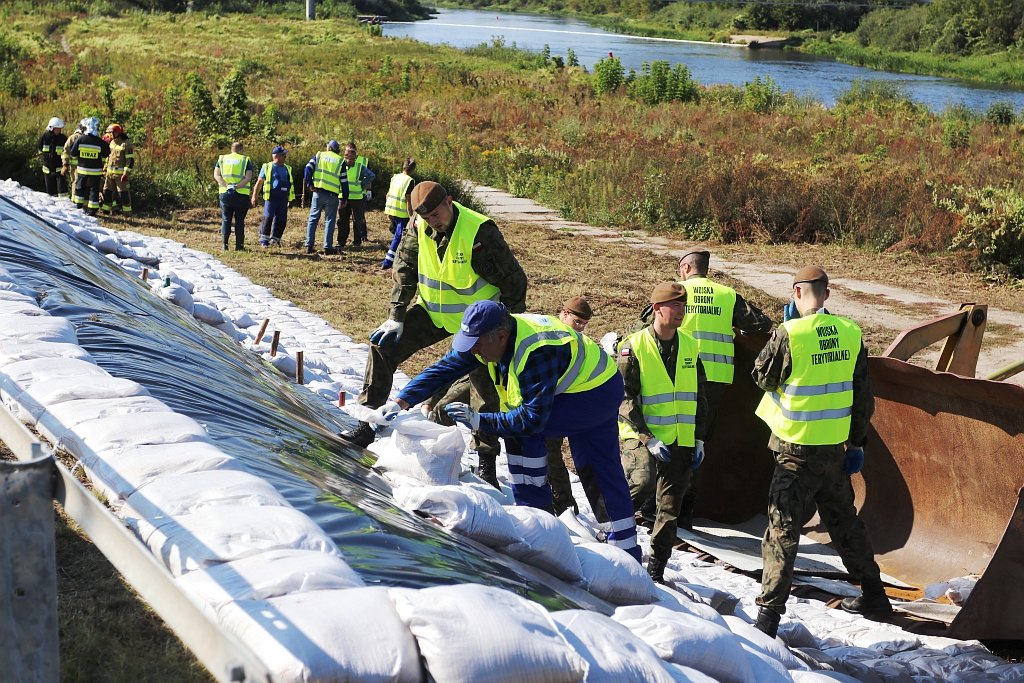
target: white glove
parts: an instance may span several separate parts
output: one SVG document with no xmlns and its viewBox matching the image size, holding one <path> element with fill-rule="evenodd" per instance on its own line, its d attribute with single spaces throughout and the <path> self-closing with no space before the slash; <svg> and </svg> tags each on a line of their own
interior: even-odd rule
<svg viewBox="0 0 1024 683">
<path fill-rule="evenodd" d="M 444 408 L 445 413 L 453 420 L 466 425 L 473 431 L 478 431 L 480 424 L 480 413 L 474 410 L 464 403 L 458 402 L 447 404 Z"/>
<path fill-rule="evenodd" d="M 659 461 L 667 463 L 671 461 L 672 456 L 670 448 L 659 439 L 655 437 L 651 437 L 646 443 L 646 447 L 653 456 Z"/>
<path fill-rule="evenodd" d="M 696 470 L 700 467 L 705 457 L 704 442 L 703 440 L 696 440 L 692 458 L 691 469 Z"/>
<path fill-rule="evenodd" d="M 618 339 L 618 333 L 613 331 L 614 332 L 609 332 L 600 338 L 600 346 L 609 356 L 616 356 L 616 347 Z"/>
<path fill-rule="evenodd" d="M 388 319 L 370 334 L 369 339 L 372 344 L 382 346 L 392 341 L 397 342 L 401 335 L 404 328 L 404 323 Z"/>
<path fill-rule="evenodd" d="M 376 419 L 372 420 L 374 423 L 383 425 L 395 419 L 403 409 L 397 402 L 392 400 L 387 402 L 373 412 Z"/>
</svg>

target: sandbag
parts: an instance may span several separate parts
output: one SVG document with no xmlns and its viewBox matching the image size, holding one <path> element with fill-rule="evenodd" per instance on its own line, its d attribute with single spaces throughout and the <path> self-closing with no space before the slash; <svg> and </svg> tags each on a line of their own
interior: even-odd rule
<svg viewBox="0 0 1024 683">
<path fill-rule="evenodd" d="M 76 344 L 60 342 L 36 341 L 20 341 L 2 340 L 0 344 L 0 368 L 21 361 L 42 358 L 74 358 L 94 362 L 90 354 Z"/>
<path fill-rule="evenodd" d="M 214 326 L 222 324 L 225 319 L 223 315 L 217 307 L 207 303 L 195 301 L 193 305 L 193 316 L 199 320 L 209 325 Z"/>
<path fill-rule="evenodd" d="M 647 605 L 643 606 L 627 606 L 617 608 L 612 618 L 627 627 L 637 636 L 649 645 L 665 660 L 693 668 L 725 683 L 746 683 L 754 680 L 751 664 L 738 639 L 726 628 L 690 615 L 671 611 L 660 606 Z"/>
<path fill-rule="evenodd" d="M 306 515 L 290 507 L 276 506 L 246 506 L 224 505 L 205 509 L 192 514 L 154 520 L 126 517 L 125 522 L 175 576 L 217 563 L 231 561 L 277 549 L 302 549 L 334 554 L 340 554 L 332 540 Z"/>
<path fill-rule="evenodd" d="M 635 636 L 625 627 L 602 614 L 585 610 L 566 610 L 552 613 L 551 617 L 571 647 L 586 660 L 588 667 L 585 683 L 671 683 L 674 679 L 666 670 L 662 661 L 651 647 Z"/>
<path fill-rule="evenodd" d="M 452 486 L 399 486 L 394 489 L 393 495 L 397 504 L 404 509 L 415 512 L 423 512 L 436 518 L 446 528 L 457 532 L 489 547 L 500 547 L 515 543 L 521 543 L 523 539 L 506 510 L 492 498 L 475 490 L 456 485 Z"/>
<path fill-rule="evenodd" d="M 188 573 L 176 579 L 177 584 L 202 603 L 213 606 L 226 602 L 241 600 L 265 600 L 292 593 L 326 590 L 336 590 L 364 586 L 362 579 L 339 556 L 305 550 L 271 550 L 235 561 L 215 565 Z"/>
<path fill-rule="evenodd" d="M 161 477 L 150 482 L 138 489 L 128 497 L 124 514 L 154 520 L 158 518 L 189 514 L 220 505 L 269 505 L 288 506 L 286 500 L 271 484 L 247 471 L 229 470 L 200 471 Z"/>
<path fill-rule="evenodd" d="M 682 593 L 668 586 L 661 584 L 656 584 L 656 589 L 659 594 L 658 600 L 653 603 L 670 610 L 689 614 L 706 620 L 728 629 L 727 625 L 721 614 L 710 606 L 701 602 L 692 600 Z"/>
<path fill-rule="evenodd" d="M 102 494 L 115 509 L 138 488 L 158 478 L 191 472 L 221 469 L 246 470 L 242 464 L 210 443 L 202 442 L 188 442 L 179 444 L 161 444 L 107 449 L 96 454 L 89 463 L 85 463 L 86 472 L 92 482 L 95 491 Z"/>
<path fill-rule="evenodd" d="M 547 612 L 539 605 L 503 589 L 472 584 L 415 589 L 392 589 L 391 594 L 400 617 L 413 633 L 429 673 L 435 681 L 446 683 L 575 683 L 584 679 L 587 664 L 568 644 Z"/>
<path fill-rule="evenodd" d="M 575 551 L 580 562 L 586 589 L 598 597 L 617 605 L 647 604 L 659 600 L 659 594 L 653 581 L 642 565 L 624 550 L 611 545 L 599 543 L 586 543 L 575 547 Z"/>
<path fill-rule="evenodd" d="M 390 437 L 376 441 L 369 450 L 379 456 L 374 468 L 414 478 L 428 485 L 453 485 L 458 483 L 461 458 L 465 448 L 464 439 L 456 427 L 447 427 L 433 423 L 419 416 L 404 417 L 396 421 L 395 430 Z"/>
<path fill-rule="evenodd" d="M 503 507 L 511 518 L 514 528 L 523 540 L 498 548 L 503 553 L 509 555 L 523 562 L 537 567 L 560 579 L 571 582 L 577 582 L 584 578 L 583 570 L 573 544 L 565 527 L 558 519 L 548 512 L 531 507 L 511 505 Z"/>
<path fill-rule="evenodd" d="M 270 670 L 275 682 L 292 683 L 420 683 L 424 678 L 413 636 L 398 617 L 385 588 L 379 587 L 350 588 L 352 589 L 302 592 L 264 600 L 226 602 L 218 611 L 218 619 L 223 626 L 247 644 Z"/>
<path fill-rule="evenodd" d="M 69 431 L 73 430 L 79 425 L 85 422 L 109 417 L 147 412 L 172 412 L 171 408 L 161 401 L 149 395 L 91 399 L 78 399 L 50 404 L 37 421 L 37 429 L 53 443 L 62 442 Z"/>
<path fill-rule="evenodd" d="M 209 436 L 200 424 L 187 416 L 172 412 L 113 416 L 82 423 L 77 426 L 75 432 L 66 436 L 63 444 L 73 455 L 90 465 L 98 452 L 116 448 L 147 445 L 195 442 L 209 442 Z"/>
<path fill-rule="evenodd" d="M 808 670 L 807 665 L 793 654 L 779 639 L 770 637 L 750 624 L 738 617 L 729 615 L 723 618 L 732 632 L 743 641 L 779 662 L 788 670 Z"/>
<path fill-rule="evenodd" d="M 0 315 L 0 340 L 17 340 L 29 342 L 44 341 L 77 344 L 77 336 L 72 325 L 67 319 L 51 316 Z"/>
</svg>

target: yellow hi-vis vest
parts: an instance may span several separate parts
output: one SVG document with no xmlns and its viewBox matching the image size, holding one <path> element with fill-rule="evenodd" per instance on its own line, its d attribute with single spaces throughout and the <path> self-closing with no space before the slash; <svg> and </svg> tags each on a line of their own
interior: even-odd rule
<svg viewBox="0 0 1024 683">
<path fill-rule="evenodd" d="M 419 304 L 424 307 L 433 323 L 453 334 L 459 331 L 463 313 L 470 304 L 482 300 L 499 300 L 500 290 L 479 276 L 472 268 L 472 254 L 476 236 L 480 226 L 490 218 L 454 202 L 458 210 L 458 219 L 453 229 L 443 260 L 438 256 L 438 243 L 426 234 L 427 222 L 417 220 L 418 250 L 418 288 Z"/>
<path fill-rule="evenodd" d="M 674 383 L 670 378 L 655 340 L 652 328 L 648 327 L 633 334 L 628 338 L 634 355 L 640 365 L 641 389 L 641 409 L 647 426 L 653 435 L 667 445 L 694 446 L 698 390 L 697 364 L 699 349 L 698 342 L 680 328 L 677 332 L 678 342 Z M 620 419 L 619 424 L 619 434 L 621 439 L 639 439 L 639 435 L 630 424 Z"/>
<path fill-rule="evenodd" d="M 756 410 L 756 415 L 766 422 L 775 436 L 790 443 L 805 445 L 832 445 L 844 443 L 849 438 L 853 400 L 853 377 L 855 364 L 861 348 L 861 330 L 854 322 L 826 313 L 815 313 L 783 323 L 789 337 L 792 361 L 792 371 L 788 381 L 774 392 L 765 394 Z"/>
<path fill-rule="evenodd" d="M 264 177 L 264 182 L 262 187 L 263 199 L 269 202 L 272 188 L 274 162 L 268 162 L 263 165 L 262 170 Z M 289 179 L 289 201 L 293 201 L 295 197 L 292 169 L 290 165 L 284 164 L 283 166 L 287 171 Z"/>
<path fill-rule="evenodd" d="M 392 177 L 386 199 L 386 203 L 384 211 L 386 215 L 393 216 L 397 218 L 407 218 L 410 214 L 408 204 L 408 195 L 410 187 L 413 182 L 413 178 L 405 173 L 399 173 Z"/>
<path fill-rule="evenodd" d="M 315 154 L 316 159 L 313 180 L 314 188 L 326 190 L 341 195 L 341 177 L 340 173 L 343 162 L 343 157 L 331 151 L 320 151 Z"/>
<path fill-rule="evenodd" d="M 249 165 L 250 161 L 248 157 L 237 153 L 231 153 L 219 156 L 219 166 L 221 173 L 221 177 L 226 185 L 236 185 L 244 180 L 246 169 Z M 248 185 L 245 187 L 236 187 L 235 190 L 238 194 L 245 195 L 249 195 L 251 187 Z M 228 189 L 222 186 L 219 190 L 219 194 L 224 194 Z"/>
<path fill-rule="evenodd" d="M 364 198 L 364 192 L 361 180 L 362 170 L 366 165 L 366 159 L 362 156 L 358 156 L 352 166 L 347 169 L 347 177 L 349 188 L 349 200 L 358 200 Z"/>
<path fill-rule="evenodd" d="M 704 277 L 691 278 L 681 282 L 687 292 L 686 310 L 681 329 L 689 333 L 698 343 L 699 353 L 708 381 L 731 384 L 734 377 L 734 335 L 732 322 L 737 293 L 732 288 L 712 281 Z"/>
<path fill-rule="evenodd" d="M 512 358 L 505 383 L 499 376 L 497 363 L 487 363 L 488 369 L 498 393 L 502 410 L 507 412 L 522 405 L 523 399 L 518 379 L 518 375 L 524 368 L 531 352 L 542 346 L 568 344 L 571 352 L 570 365 L 556 383 L 555 395 L 566 393 L 578 393 L 596 388 L 605 383 L 617 370 L 613 361 L 592 339 L 573 330 L 556 318 L 544 315 L 526 314 L 514 314 L 517 326 Z"/>
</svg>

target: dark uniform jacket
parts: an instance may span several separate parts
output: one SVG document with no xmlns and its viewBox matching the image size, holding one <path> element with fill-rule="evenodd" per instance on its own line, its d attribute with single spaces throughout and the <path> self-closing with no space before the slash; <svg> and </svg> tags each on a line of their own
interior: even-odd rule
<svg viewBox="0 0 1024 683">
<path fill-rule="evenodd" d="M 752 376 L 755 383 L 766 392 L 773 392 L 787 381 L 792 371 L 792 359 L 788 334 L 786 329 L 780 325 L 775 331 L 770 339 L 755 361 Z M 874 399 L 870 383 L 866 349 L 862 343 L 854 368 L 853 379 L 853 400 L 850 433 L 847 443 L 856 447 L 863 447 L 866 441 L 868 427 L 874 410 Z M 809 451 L 818 447 L 795 444 L 784 441 L 772 434 L 769 443 L 769 449 L 777 453 L 784 453 L 796 455 L 808 455 Z M 822 309 L 825 314 L 829 311 Z"/>
<path fill-rule="evenodd" d="M 62 165 L 62 161 L 61 157 L 67 138 L 63 133 L 56 134 L 51 130 L 47 130 L 41 136 L 39 142 L 39 148 L 41 156 L 42 165 L 52 171 L 59 171 Z"/>
<path fill-rule="evenodd" d="M 652 434 L 646 423 L 641 406 L 641 381 L 640 364 L 633 352 L 631 344 L 628 338 L 618 345 L 617 363 L 618 368 L 624 379 L 625 391 L 624 399 L 620 407 L 619 416 L 627 421 L 641 437 L 641 442 L 645 444 Z M 695 433 L 696 440 L 704 440 L 707 425 L 706 377 L 702 362 L 698 358 L 697 365 L 697 399 Z M 654 338 L 670 378 L 674 382 L 678 348 L 678 337 L 674 334 L 671 340 L 663 341 L 654 334 L 651 326 L 645 328 Z M 626 443 L 628 448 L 636 444 Z"/>
<path fill-rule="evenodd" d="M 523 313 L 526 309 L 527 278 L 520 264 L 511 251 L 496 224 L 489 219 L 479 226 L 471 259 L 472 268 L 479 276 L 500 290 L 500 300 L 511 313 Z M 391 298 L 391 319 L 403 323 L 409 305 L 417 292 L 418 282 L 418 231 L 413 217 L 408 228 L 403 233 L 394 264 L 393 276 L 395 281 Z M 439 233 L 428 227 L 425 233 L 438 242 L 438 255 L 442 260 L 450 239 L 450 232 Z M 453 227 L 458 219 L 458 208 L 453 205 Z"/>
</svg>

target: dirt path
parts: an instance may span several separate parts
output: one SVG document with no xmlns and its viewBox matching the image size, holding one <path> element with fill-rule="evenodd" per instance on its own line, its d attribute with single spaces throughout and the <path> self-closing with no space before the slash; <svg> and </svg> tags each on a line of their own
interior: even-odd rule
<svg viewBox="0 0 1024 683">
<path fill-rule="evenodd" d="M 833 277 L 831 285 L 830 307 L 864 325 L 872 325 L 891 331 L 892 338 L 910 326 L 958 310 L 961 302 L 928 293 L 929 282 L 921 281 L 921 292 L 848 277 Z M 555 211 L 542 206 L 529 199 L 514 197 L 503 191 L 485 186 L 474 186 L 474 195 L 488 210 L 488 214 L 501 221 L 529 223 L 551 230 L 587 237 L 599 242 L 616 242 L 636 249 L 669 256 L 680 256 L 696 243 L 650 235 L 641 231 L 624 232 L 565 220 Z M 988 327 L 978 366 L 978 377 L 984 377 L 1024 357 L 1024 313 L 990 307 Z M 723 250 L 712 247 L 712 268 L 778 299 L 788 299 L 793 268 L 792 264 L 764 262 L 759 255 L 756 264 L 731 257 L 724 260 L 717 255 Z M 914 356 L 914 362 L 933 367 L 941 347 L 934 345 Z M 984 304 L 987 295 L 979 287 L 976 292 L 967 288 L 967 299 Z M 1009 380 L 1024 385 L 1024 372 Z"/>
</svg>

